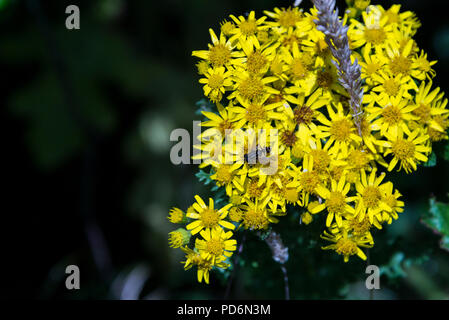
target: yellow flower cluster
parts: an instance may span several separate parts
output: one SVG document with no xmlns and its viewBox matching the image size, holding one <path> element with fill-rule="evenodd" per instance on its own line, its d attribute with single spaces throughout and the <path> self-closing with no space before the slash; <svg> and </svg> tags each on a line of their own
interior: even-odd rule
<svg viewBox="0 0 449 320">
<path fill-rule="evenodd" d="M 333 243 L 322 249 L 331 249 L 343 256 L 345 262 L 354 255 L 367 259 L 361 247 L 373 247 L 372 227 L 381 229 L 383 224 L 390 224 L 403 210 L 404 203 L 398 199 L 401 195 L 390 182 L 384 181 L 386 171 L 396 169 L 409 173 L 417 169 L 418 164 L 426 162 L 432 150 L 432 142 L 447 139 L 448 117 L 447 102 L 439 88 L 433 89 L 431 80 L 435 75 L 431 62 L 413 39 L 420 24 L 413 12 L 400 12 L 400 5 L 394 5 L 387 10 L 379 5 L 369 5 L 369 1 L 348 1 L 351 6 L 341 21 L 347 26 L 352 58 L 359 61 L 364 85 L 363 114 L 355 115 L 351 112 L 348 92 L 339 84 L 337 71 L 324 34 L 316 29 L 317 10 L 313 7 L 308 13 L 298 8 L 276 8 L 258 19 L 253 11 L 246 16 L 233 16 L 222 23 L 219 36 L 210 28 L 211 43 L 206 50 L 194 51 L 192 55 L 201 59 L 197 65 L 205 96 L 215 103 L 218 112 L 202 112 L 207 120 L 201 123 L 206 129 L 200 136 L 201 145 L 193 146 L 200 151 L 201 168 L 210 167 L 215 183 L 226 190 L 230 203 L 217 211 L 211 198 L 208 206 L 199 196 L 185 215 L 174 209 L 169 218 L 173 223 L 186 223 L 191 235 L 202 235 L 194 242 L 194 249 L 189 248 L 190 237 L 170 235 L 172 247 L 182 247 L 186 255 L 185 267 L 198 266 L 198 279 L 208 281 L 211 267 L 227 268 L 226 260 L 236 248 L 236 241 L 231 239 L 233 229 L 265 230 L 292 206 L 303 208 L 301 218 L 304 224 L 312 223 L 317 214 L 324 214 L 326 230 L 320 237 Z M 267 163 L 262 160 L 276 160 L 276 172 L 267 174 Z M 278 133 L 258 137 L 257 132 L 274 132 Z M 360 123 L 354 123 L 356 115 Z"/>
</svg>

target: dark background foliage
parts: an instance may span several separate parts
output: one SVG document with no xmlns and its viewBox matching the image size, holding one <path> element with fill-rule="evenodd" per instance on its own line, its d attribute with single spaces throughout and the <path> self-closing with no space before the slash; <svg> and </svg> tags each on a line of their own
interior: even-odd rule
<svg viewBox="0 0 449 320">
<path fill-rule="evenodd" d="M 3 184 L 1 231 L 1 298 L 73 299 L 112 299 L 223 298 L 228 274 L 213 274 L 210 286 L 196 283 L 194 271 L 183 272 L 179 251 L 168 248 L 166 234 L 174 228 L 165 219 L 170 206 L 189 207 L 196 193 L 206 197 L 212 192 L 195 179 L 196 166 L 173 166 L 169 159 L 169 134 L 173 128 L 192 128 L 192 120 L 200 120 L 194 103 L 203 96 L 191 51 L 206 48 L 209 38 L 208 27 L 218 30 L 219 23 L 233 13 L 237 15 L 254 10 L 260 16 L 263 10 L 289 6 L 293 1 L 256 0 L 246 1 L 233 0 L 217 1 L 195 0 L 135 1 L 114 0 L 74 1 L 0 0 L 0 67 L 3 83 L 1 93 Z M 439 236 L 420 222 L 429 210 L 429 197 L 436 196 L 439 201 L 447 202 L 449 166 L 440 156 L 436 166 L 423 168 L 411 175 L 393 174 L 393 179 L 404 196 L 406 211 L 397 222 L 376 234 L 376 247 L 370 251 L 371 263 L 382 266 L 381 290 L 374 293 L 374 298 L 449 298 L 449 253 L 438 248 Z M 292 212 L 276 226 L 290 250 L 289 270 L 292 298 L 368 298 L 364 284 L 366 263 L 355 259 L 345 265 L 340 256 L 319 250 L 321 225 L 318 221 L 307 227 L 298 224 L 299 212 Z M 282 274 L 264 243 L 250 233 L 247 238 L 229 298 L 283 298 Z M 428 52 L 430 59 L 438 59 L 436 84 L 447 92 L 449 87 L 449 23 L 445 1 L 374 1 L 381 4 L 403 3 L 403 9 L 416 11 L 423 24 L 416 38 L 420 46 Z M 81 290 L 65 290 L 65 267 L 70 264 L 79 265 L 81 272 Z M 65 7 L 70 4 L 78 5 L 81 12 L 81 30 L 70 31 L 65 28 Z M 439 156 L 444 146 L 437 146 Z"/>
</svg>

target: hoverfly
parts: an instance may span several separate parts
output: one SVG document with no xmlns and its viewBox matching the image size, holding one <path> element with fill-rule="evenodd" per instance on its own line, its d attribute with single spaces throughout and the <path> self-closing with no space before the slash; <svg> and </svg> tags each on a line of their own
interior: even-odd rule
<svg viewBox="0 0 449 320">
<path fill-rule="evenodd" d="M 271 147 L 257 147 L 256 149 L 246 154 L 244 154 L 244 162 L 248 163 L 249 164 L 254 164 L 259 163 L 259 160 L 262 159 L 267 159 L 267 154 L 269 154 L 271 150 Z"/>
</svg>

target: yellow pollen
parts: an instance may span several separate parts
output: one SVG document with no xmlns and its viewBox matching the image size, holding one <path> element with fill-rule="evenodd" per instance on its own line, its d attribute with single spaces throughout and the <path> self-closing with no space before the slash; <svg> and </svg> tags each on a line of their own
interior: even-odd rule
<svg viewBox="0 0 449 320">
<path fill-rule="evenodd" d="M 299 11 L 295 11 L 290 8 L 284 11 L 283 11 L 279 14 L 278 21 L 280 25 L 287 28 L 290 27 L 294 27 L 296 24 L 296 22 L 299 22 L 301 18 L 301 14 Z"/>
<path fill-rule="evenodd" d="M 326 151 L 322 150 L 315 150 L 317 149 L 310 151 L 310 154 L 313 158 L 314 170 L 315 168 L 318 172 L 322 172 L 326 170 L 330 164 L 331 160 L 329 155 Z"/>
<path fill-rule="evenodd" d="M 313 171 L 308 171 L 310 172 L 303 172 L 300 177 L 300 183 L 304 190 L 305 191 L 309 193 L 314 193 L 315 189 L 318 185 L 320 183 L 320 179 L 317 174 Z"/>
<path fill-rule="evenodd" d="M 222 255 L 224 247 L 224 244 L 222 240 L 218 239 L 211 239 L 207 241 L 207 248 L 206 250 L 210 253 L 215 256 L 219 256 Z"/>
<path fill-rule="evenodd" d="M 250 73 L 257 73 L 261 71 L 265 66 L 267 64 L 267 60 L 265 56 L 259 52 L 255 52 L 251 53 L 248 57 L 247 62 L 247 68 Z"/>
<path fill-rule="evenodd" d="M 242 219 L 243 215 L 242 210 L 237 207 L 232 207 L 229 212 L 229 216 L 230 220 L 236 222 L 240 222 Z"/>
<path fill-rule="evenodd" d="M 351 151 L 348 156 L 349 162 L 350 166 L 351 164 L 354 168 L 359 170 L 364 168 L 368 164 L 369 160 L 365 152 L 364 152 L 360 150 L 356 149 L 352 151 Z"/>
<path fill-rule="evenodd" d="M 304 59 L 296 58 L 295 58 L 290 66 L 290 71 L 294 78 L 297 79 L 304 79 L 307 75 L 309 71 L 303 60 Z"/>
<path fill-rule="evenodd" d="M 310 107 L 303 105 L 304 106 L 299 106 L 294 109 L 294 119 L 297 124 L 306 123 L 304 124 L 309 124 L 313 121 L 314 112 Z"/>
<path fill-rule="evenodd" d="M 255 20 L 248 20 L 241 22 L 239 26 L 242 34 L 246 36 L 249 36 L 254 35 L 257 30 L 257 25 Z"/>
<path fill-rule="evenodd" d="M 211 88 L 216 90 L 221 88 L 223 85 L 224 79 L 222 75 L 218 74 L 213 74 L 209 77 L 208 82 L 208 84 Z"/>
<path fill-rule="evenodd" d="M 420 106 L 412 112 L 415 115 L 419 117 L 422 123 L 427 123 L 431 118 L 431 107 L 427 105 L 423 104 L 420 104 Z"/>
<path fill-rule="evenodd" d="M 331 134 L 335 139 L 336 140 L 341 142 L 348 141 L 352 132 L 353 127 L 351 122 L 347 119 L 340 119 L 342 120 L 337 120 L 332 122 L 332 124 L 330 128 L 330 132 Z"/>
<path fill-rule="evenodd" d="M 367 186 L 363 192 L 362 196 L 364 205 L 368 208 L 373 208 L 371 209 L 377 208 L 378 204 L 381 199 L 381 194 L 379 188 L 375 186 Z"/>
<path fill-rule="evenodd" d="M 213 66 L 220 66 L 224 65 L 231 60 L 231 50 L 224 45 L 222 44 L 217 44 L 209 49 L 209 60 Z"/>
<path fill-rule="evenodd" d="M 388 79 L 384 81 L 383 87 L 386 93 L 390 96 L 395 96 L 398 94 L 400 87 L 400 85 L 396 80 L 392 79 Z"/>
<path fill-rule="evenodd" d="M 221 30 L 223 33 L 223 34 L 227 36 L 231 34 L 231 33 L 235 27 L 235 25 L 230 21 L 224 21 L 221 25 Z"/>
<path fill-rule="evenodd" d="M 251 180 L 248 186 L 247 192 L 248 196 L 252 198 L 256 198 L 260 197 L 263 191 L 263 186 L 258 186 L 258 179 L 253 179 L 255 180 Z"/>
<path fill-rule="evenodd" d="M 402 119 L 402 115 L 400 110 L 398 107 L 391 105 L 386 107 L 385 107 L 382 113 L 382 115 L 384 119 L 385 122 L 390 125 L 395 125 L 399 123 Z"/>
<path fill-rule="evenodd" d="M 337 241 L 336 246 L 336 252 L 341 255 L 349 256 L 357 254 L 357 247 L 356 243 L 349 239 L 346 238 L 342 238 Z"/>
<path fill-rule="evenodd" d="M 397 56 L 392 59 L 389 65 L 391 72 L 395 75 L 401 74 L 406 75 L 410 74 L 410 70 L 412 62 L 407 58 L 402 56 Z"/>
<path fill-rule="evenodd" d="M 350 220 L 350 228 L 354 229 L 352 231 L 352 233 L 355 235 L 363 235 L 370 230 L 371 226 L 371 224 L 367 215 L 365 215 L 365 218 L 360 222 L 358 218 L 357 218 Z"/>
<path fill-rule="evenodd" d="M 402 161 L 404 161 L 408 159 L 412 159 L 414 158 L 415 146 L 413 142 L 402 139 L 399 139 L 393 143 L 392 147 L 392 151 L 395 156 L 396 157 Z"/>
<path fill-rule="evenodd" d="M 246 117 L 247 121 L 251 124 L 257 124 L 258 122 L 266 119 L 266 112 L 265 108 L 261 105 L 257 104 L 250 104 L 246 110 Z"/>
<path fill-rule="evenodd" d="M 383 200 L 389 207 L 393 209 L 394 208 L 395 208 L 397 204 L 397 200 L 394 195 L 390 194 L 390 195 L 385 196 Z"/>
<path fill-rule="evenodd" d="M 244 99 L 251 100 L 256 100 L 264 93 L 265 89 L 264 90 L 264 85 L 260 79 L 253 77 L 248 77 L 248 78 L 242 81 L 239 86 L 238 89 L 239 92 Z"/>
<path fill-rule="evenodd" d="M 230 169 L 231 166 L 229 165 L 220 165 L 217 170 L 216 175 L 216 179 L 219 183 L 223 184 L 227 184 L 231 182 L 232 180 L 232 174 L 229 169 Z"/>
<path fill-rule="evenodd" d="M 365 34 L 366 41 L 374 45 L 379 45 L 383 43 L 386 39 L 386 35 L 384 30 L 382 28 L 374 27 L 372 28 L 367 28 L 366 27 L 364 35 Z"/>
<path fill-rule="evenodd" d="M 326 200 L 326 206 L 329 212 L 336 213 L 343 213 L 345 209 L 346 201 L 345 203 L 345 198 L 341 192 L 331 192 L 329 196 Z"/>
<path fill-rule="evenodd" d="M 245 228 L 246 229 L 257 230 L 261 229 L 265 229 L 268 227 L 269 223 L 268 217 L 264 214 L 264 211 L 260 210 L 248 209 L 243 218 L 243 224 Z"/>
<path fill-rule="evenodd" d="M 380 68 L 381 67 L 380 64 L 373 62 L 369 63 L 368 63 L 366 67 L 366 72 L 369 76 L 377 72 Z"/>
<path fill-rule="evenodd" d="M 209 208 L 207 208 L 202 212 L 200 214 L 200 219 L 205 227 L 207 228 L 211 228 L 217 225 L 220 219 L 219 213 L 216 211 Z"/>
</svg>

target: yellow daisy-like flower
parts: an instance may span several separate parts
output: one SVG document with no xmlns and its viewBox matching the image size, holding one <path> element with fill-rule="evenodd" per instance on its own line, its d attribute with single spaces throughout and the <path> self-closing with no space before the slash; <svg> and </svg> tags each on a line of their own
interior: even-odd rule
<svg viewBox="0 0 449 320">
<path fill-rule="evenodd" d="M 215 67 L 227 66 L 231 66 L 240 64 L 241 62 L 240 58 L 243 56 L 241 52 L 235 51 L 231 41 L 226 39 L 226 36 L 222 33 L 220 34 L 220 38 L 218 38 L 213 30 L 209 29 L 210 37 L 211 35 L 212 44 L 208 44 L 209 50 L 203 50 L 193 51 L 192 55 L 207 61 L 211 65 Z"/>
<path fill-rule="evenodd" d="M 241 106 L 236 105 L 228 110 L 232 111 L 236 115 L 234 119 L 237 121 L 236 127 L 243 127 L 247 126 L 251 128 L 259 128 L 264 127 L 265 123 L 274 120 L 283 120 L 283 113 L 277 110 L 284 104 L 282 102 L 268 103 L 266 102 L 270 95 L 264 95 L 260 100 L 256 102 L 252 102 L 247 100 L 243 100 L 241 97 L 237 97 L 237 100 Z"/>
<path fill-rule="evenodd" d="M 381 105 L 386 105 L 389 99 L 393 98 L 398 99 L 411 99 L 412 97 L 409 91 L 410 90 L 418 91 L 418 88 L 415 83 L 416 82 L 410 81 L 408 77 L 404 77 L 401 75 L 396 75 L 388 74 L 380 70 L 379 74 L 375 74 L 372 76 L 376 86 L 371 90 L 369 94 L 365 94 L 363 100 L 364 103 L 368 104 L 373 102 L 377 102 Z"/>
<path fill-rule="evenodd" d="M 169 233 L 169 246 L 173 248 L 179 248 L 189 243 L 191 235 L 190 232 L 182 228 L 180 228 L 176 230 Z"/>
<path fill-rule="evenodd" d="M 375 75 L 379 76 L 379 73 L 388 62 L 388 59 L 380 52 L 376 54 L 371 54 L 371 50 L 367 47 L 363 47 L 361 51 L 362 51 L 362 60 L 358 62 L 360 63 L 362 73 L 361 74 L 362 79 L 365 79 L 368 85 L 372 86 L 375 81 L 373 77 Z"/>
<path fill-rule="evenodd" d="M 267 209 L 269 199 L 267 196 L 261 203 L 256 199 L 254 202 L 249 200 L 245 200 L 245 204 L 241 207 L 244 213 L 242 222 L 242 226 L 246 229 L 253 230 L 263 230 L 267 229 L 270 223 L 275 223 L 279 221 L 270 215 Z"/>
<path fill-rule="evenodd" d="M 226 72 L 224 67 L 218 67 L 214 69 L 210 68 L 205 74 L 205 78 L 201 78 L 198 83 L 204 84 L 203 91 L 204 89 L 204 95 L 209 98 L 212 102 L 220 102 L 226 90 L 230 88 L 233 84 L 231 78 L 231 72 L 229 71 Z"/>
<path fill-rule="evenodd" d="M 303 17 L 303 14 L 298 7 L 289 8 L 274 8 L 273 12 L 267 11 L 263 11 L 266 15 L 275 20 L 272 22 L 267 22 L 267 24 L 275 28 L 279 29 L 279 32 L 286 32 L 290 29 L 295 27 L 297 23 L 301 21 Z"/>
<path fill-rule="evenodd" d="M 380 214 L 384 211 L 389 212 L 393 210 L 383 201 L 383 193 L 382 189 L 385 188 L 385 184 L 381 184 L 381 183 L 385 177 L 384 173 L 377 177 L 376 175 L 377 171 L 376 169 L 371 171 L 368 179 L 365 170 L 361 170 L 361 177 L 360 181 L 356 183 L 356 189 L 358 193 L 356 203 L 355 213 L 358 217 L 359 221 L 363 221 L 366 214 L 371 224 L 374 224 L 374 217 L 377 217 L 378 220 L 382 220 Z"/>
<path fill-rule="evenodd" d="M 389 98 L 385 104 L 375 105 L 365 108 L 369 113 L 369 120 L 372 120 L 372 128 L 376 131 L 380 130 L 381 135 L 384 136 L 388 133 L 395 135 L 397 134 L 398 130 L 403 130 L 409 127 L 407 122 L 418 119 L 412 112 L 418 107 L 415 105 L 410 103 L 408 99 L 394 98 Z"/>
<path fill-rule="evenodd" d="M 195 197 L 196 201 L 193 205 L 195 212 L 188 213 L 186 217 L 197 220 L 187 225 L 187 230 L 191 230 L 191 234 L 194 235 L 204 229 L 212 229 L 216 230 L 221 228 L 221 227 L 233 230 L 235 227 L 233 224 L 225 220 L 228 213 L 229 208 L 232 207 L 232 204 L 228 204 L 220 209 L 218 210 L 214 209 L 214 202 L 212 198 L 209 198 L 209 206 L 207 206 L 203 200 L 197 194 Z"/>
<path fill-rule="evenodd" d="M 319 205 L 315 206 L 312 210 L 308 209 L 313 215 L 326 209 L 327 209 L 328 213 L 326 221 L 326 226 L 329 227 L 332 223 L 334 219 L 339 227 L 342 225 L 342 218 L 347 215 L 353 215 L 355 212 L 354 208 L 348 204 L 354 201 L 354 197 L 346 197 L 350 189 L 350 184 L 346 182 L 344 175 L 343 175 L 338 182 L 334 180 L 331 181 L 331 185 L 329 189 L 321 185 L 316 188 L 317 192 L 320 197 L 325 201 Z"/>
<path fill-rule="evenodd" d="M 236 248 L 237 241 L 234 239 L 230 239 L 233 235 L 232 231 L 225 232 L 222 228 L 218 229 L 210 230 L 210 229 L 201 231 L 200 234 L 204 240 L 196 238 L 195 246 L 199 252 L 202 258 L 212 262 L 212 264 L 223 261 L 232 256 L 233 252 Z"/>
<path fill-rule="evenodd" d="M 418 107 L 413 110 L 413 114 L 419 118 L 417 121 L 421 124 L 429 127 L 436 131 L 445 132 L 447 128 L 443 128 L 437 121 L 438 117 L 445 114 L 449 113 L 449 109 L 446 109 L 446 104 L 437 103 L 443 99 L 444 93 L 440 93 L 440 88 L 438 87 L 431 91 L 432 85 L 432 81 L 427 82 L 422 81 L 418 91 L 414 99 L 415 105 Z"/>
<path fill-rule="evenodd" d="M 413 12 L 409 11 L 400 12 L 401 6 L 400 4 L 394 4 L 386 11 L 382 6 L 378 5 L 378 7 L 383 17 L 388 17 L 387 23 L 395 26 L 399 28 L 409 28 L 413 30 L 413 33 L 415 33 L 417 29 L 421 26 L 421 24 L 416 16 Z"/>
<path fill-rule="evenodd" d="M 256 35 L 259 30 L 265 29 L 269 26 L 262 26 L 263 22 L 268 18 L 264 16 L 258 19 L 255 18 L 255 12 L 251 11 L 246 19 L 244 16 L 239 16 L 238 19 L 235 15 L 230 15 L 230 17 L 234 22 L 236 26 L 231 32 L 233 34 L 230 39 L 232 43 L 237 40 L 241 43 L 247 41 L 253 44 L 259 44 L 259 42 Z"/>
<path fill-rule="evenodd" d="M 346 157 L 348 153 L 348 149 L 351 143 L 360 143 L 363 139 L 357 135 L 357 130 L 354 125 L 354 123 L 350 115 L 345 115 L 342 103 L 335 104 L 336 111 L 330 104 L 327 108 L 330 119 L 327 118 L 323 115 L 318 116 L 318 120 L 324 125 L 317 128 L 322 131 L 321 137 L 330 139 L 326 142 L 333 145 L 329 150 L 333 152 L 342 152 L 343 157 Z"/>
<path fill-rule="evenodd" d="M 407 173 L 417 170 L 417 164 L 421 162 L 427 162 L 428 158 L 427 155 L 431 152 L 431 148 L 428 146 L 429 136 L 423 133 L 419 128 L 411 132 L 407 130 L 399 130 L 397 135 L 386 134 L 388 141 L 382 143 L 382 146 L 387 148 L 384 154 L 386 156 L 391 154 L 393 157 L 388 166 L 388 171 L 392 171 L 399 162 L 399 167 L 398 171 L 402 169 Z M 407 138 L 404 137 L 404 132 L 407 136 Z"/>
<path fill-rule="evenodd" d="M 388 16 L 381 17 L 381 14 L 379 10 L 375 8 L 368 13 L 367 11 L 362 12 L 363 23 L 356 20 L 352 19 L 348 30 L 348 36 L 351 41 L 351 46 L 354 48 L 358 48 L 365 45 L 369 48 L 375 48 L 376 50 L 383 49 L 386 43 L 386 41 L 392 34 L 392 25 L 388 25 Z"/>
<path fill-rule="evenodd" d="M 277 77 L 270 76 L 268 77 L 264 77 L 257 75 L 253 75 L 246 71 L 242 71 L 234 74 L 235 76 L 235 83 L 234 92 L 229 95 L 228 98 L 229 99 L 239 98 L 240 100 L 254 102 L 260 102 L 262 98 L 267 94 L 269 95 L 274 94 L 279 94 L 279 91 L 268 85 L 269 84 L 277 80 Z"/>
<path fill-rule="evenodd" d="M 359 248 L 362 247 L 369 248 L 373 246 L 372 239 L 370 236 L 366 235 L 359 237 L 349 235 L 347 230 L 343 229 L 342 231 L 335 234 L 330 233 L 324 230 L 324 234 L 320 237 L 328 241 L 334 242 L 335 243 L 321 248 L 324 250 L 335 250 L 335 252 L 344 257 L 344 262 L 349 262 L 349 257 L 355 255 L 359 256 L 362 260 L 366 260 L 367 258 L 363 251 Z"/>
<path fill-rule="evenodd" d="M 183 223 L 185 219 L 185 214 L 181 209 L 174 207 L 169 211 L 169 213 L 168 220 L 172 223 L 178 224 L 179 223 Z"/>
</svg>

